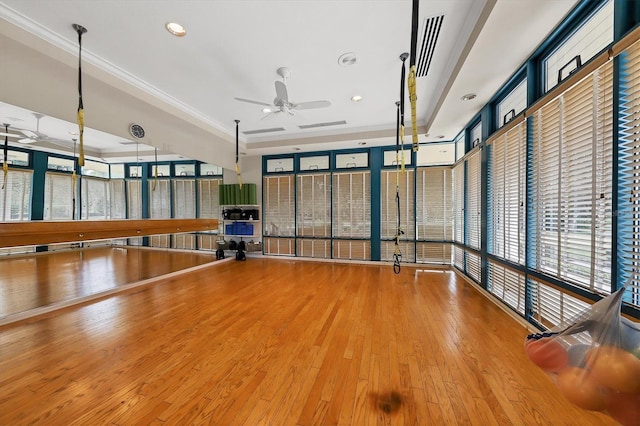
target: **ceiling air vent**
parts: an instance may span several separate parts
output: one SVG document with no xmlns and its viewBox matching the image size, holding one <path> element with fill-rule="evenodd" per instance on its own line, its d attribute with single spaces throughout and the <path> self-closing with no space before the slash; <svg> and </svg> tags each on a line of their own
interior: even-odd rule
<svg viewBox="0 0 640 426">
<path fill-rule="evenodd" d="M 285 129 L 281 127 L 276 128 L 260 129 L 255 130 L 243 131 L 242 133 L 246 135 L 251 135 L 255 134 L 266 133 L 284 131 Z"/>
<path fill-rule="evenodd" d="M 420 47 L 420 52 L 416 62 L 416 69 L 417 77 L 422 77 L 427 75 L 430 67 L 444 18 L 444 15 L 434 16 L 436 17 L 425 18 L 423 22 L 421 46 Z"/>
<path fill-rule="evenodd" d="M 346 121 L 342 120 L 343 121 L 328 122 L 311 124 L 307 125 L 303 125 L 297 126 L 301 129 L 309 129 L 313 128 L 326 127 L 340 125 L 346 124 Z"/>
</svg>

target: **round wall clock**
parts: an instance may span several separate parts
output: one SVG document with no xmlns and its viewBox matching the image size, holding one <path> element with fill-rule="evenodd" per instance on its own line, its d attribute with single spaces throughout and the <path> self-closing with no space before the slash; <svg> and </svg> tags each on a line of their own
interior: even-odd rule
<svg viewBox="0 0 640 426">
<path fill-rule="evenodd" d="M 129 130 L 130 134 L 135 138 L 140 139 L 144 137 L 145 135 L 145 131 L 143 127 L 135 123 L 130 125 Z"/>
</svg>

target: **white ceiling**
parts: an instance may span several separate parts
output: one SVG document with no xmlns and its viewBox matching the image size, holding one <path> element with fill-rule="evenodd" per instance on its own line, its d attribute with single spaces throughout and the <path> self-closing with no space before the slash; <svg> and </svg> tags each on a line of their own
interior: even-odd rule
<svg viewBox="0 0 640 426">
<path fill-rule="evenodd" d="M 400 87 L 401 53 L 410 51 L 412 0 L 209 0 L 1 0 L 0 7 L 0 122 L 35 131 L 36 121 L 30 110 L 44 114 L 39 130 L 51 137 L 71 141 L 77 105 L 78 42 L 72 23 L 81 24 L 89 30 L 83 37 L 83 96 L 86 126 L 85 141 L 89 155 L 115 163 L 134 156 L 136 147 L 127 129 L 132 122 L 141 124 L 148 132 L 138 149 L 140 156 L 151 155 L 155 146 L 163 154 L 173 153 L 231 168 L 235 160 L 235 119 L 240 120 L 241 151 L 248 155 L 349 148 L 366 141 L 367 146 L 395 144 L 396 108 Z M 443 25 L 428 75 L 417 79 L 417 119 L 420 130 L 420 142 L 452 140 L 570 10 L 578 0 L 420 0 L 420 27 L 425 18 L 444 14 Z M 285 66 L 292 72 L 286 83 L 291 101 L 329 100 L 331 107 L 300 111 L 293 117 L 283 113 L 265 117 L 262 106 L 236 101 L 235 96 L 271 103 L 275 95 L 276 69 Z M 163 28 L 169 20 L 185 25 L 188 35 L 178 39 Z M 358 55 L 356 64 L 344 68 L 337 59 L 349 51 Z M 347 124 L 303 130 L 297 126 L 345 120 Z M 242 132 L 282 126 L 284 131 L 251 135 Z M 459 98 L 470 91 L 479 95 L 473 101 L 463 102 Z M 349 99 L 356 93 L 364 98 L 356 104 Z M 410 125 L 408 98 L 405 124 Z"/>
</svg>

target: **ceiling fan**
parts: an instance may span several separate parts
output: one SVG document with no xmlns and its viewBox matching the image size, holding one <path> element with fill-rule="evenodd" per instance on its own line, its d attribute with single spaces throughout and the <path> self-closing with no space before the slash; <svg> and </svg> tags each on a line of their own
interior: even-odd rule
<svg viewBox="0 0 640 426">
<path fill-rule="evenodd" d="M 312 101 L 297 103 L 289 100 L 286 84 L 286 80 L 290 75 L 290 70 L 285 67 L 281 67 L 276 70 L 278 75 L 282 77 L 282 82 L 276 80 L 275 83 L 276 96 L 273 101 L 274 104 L 237 97 L 233 99 L 240 101 L 264 106 L 263 112 L 271 114 L 285 112 L 293 116 L 297 110 L 323 108 L 331 105 L 330 101 L 322 100 Z"/>
<path fill-rule="evenodd" d="M 38 113 L 33 112 L 33 114 L 37 122 L 35 131 L 24 129 L 14 129 L 21 133 L 25 137 L 18 140 L 19 143 L 27 144 L 39 142 L 51 143 L 64 146 L 68 146 L 70 141 L 50 137 L 44 133 L 40 132 L 39 128 L 40 120 L 45 115 Z"/>
</svg>

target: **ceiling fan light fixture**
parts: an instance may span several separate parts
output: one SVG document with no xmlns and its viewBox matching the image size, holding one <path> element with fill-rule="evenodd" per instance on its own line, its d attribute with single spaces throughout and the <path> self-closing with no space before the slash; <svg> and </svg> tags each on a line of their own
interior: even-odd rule
<svg viewBox="0 0 640 426">
<path fill-rule="evenodd" d="M 351 101 L 354 102 L 358 102 L 362 100 L 363 99 L 362 96 L 358 95 L 355 95 L 351 97 Z"/>
<path fill-rule="evenodd" d="M 470 93 L 463 95 L 461 98 L 461 100 L 466 101 L 468 101 L 472 100 L 476 98 L 476 94 L 474 93 Z"/>
<path fill-rule="evenodd" d="M 262 112 L 265 113 L 270 113 L 274 111 L 271 108 L 267 107 L 266 107 L 262 109 Z"/>
<path fill-rule="evenodd" d="M 343 54 L 338 58 L 338 62 L 340 66 L 345 67 L 351 66 L 357 64 L 358 60 L 356 53 L 352 52 L 348 52 Z"/>
<path fill-rule="evenodd" d="M 177 23 L 173 22 L 167 22 L 165 25 L 166 30 L 175 36 L 180 37 L 182 37 L 186 35 L 186 29 L 181 25 Z"/>
</svg>

